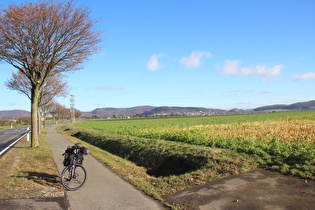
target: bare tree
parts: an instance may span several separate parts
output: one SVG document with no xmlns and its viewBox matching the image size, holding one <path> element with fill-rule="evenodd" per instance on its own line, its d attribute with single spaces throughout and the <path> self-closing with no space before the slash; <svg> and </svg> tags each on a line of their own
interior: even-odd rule
<svg viewBox="0 0 315 210">
<path fill-rule="evenodd" d="M 39 104 L 38 104 L 40 107 L 45 105 L 49 103 L 55 98 L 60 96 L 64 97 L 67 95 L 67 91 L 68 87 L 66 83 L 62 81 L 62 76 L 59 74 L 58 74 L 48 77 L 44 85 L 43 86 L 39 100 Z M 12 73 L 12 78 L 9 79 L 5 84 L 8 88 L 12 90 L 16 90 L 21 93 L 26 95 L 30 100 L 31 98 L 31 91 L 32 87 L 31 84 L 26 76 L 20 72 L 16 73 Z"/>
<path fill-rule="evenodd" d="M 56 74 L 47 78 L 40 95 L 38 102 L 38 108 L 39 106 L 38 113 L 38 133 L 40 133 L 41 116 L 46 113 L 46 111 L 48 104 L 52 102 L 56 97 L 65 97 L 67 93 L 67 89 L 68 87 L 66 83 L 62 81 L 62 77 L 60 74 Z M 16 90 L 21 93 L 26 95 L 30 100 L 31 98 L 31 85 L 29 82 L 29 80 L 25 75 L 20 72 L 16 73 L 12 73 L 12 78 L 8 80 L 5 84 L 8 88 L 12 90 Z"/>
<path fill-rule="evenodd" d="M 55 3 L 52 3 L 47 0 L 44 0 L 37 3 L 31 2 L 18 5 L 13 3 L 6 9 L 2 7 L 0 15 L 0 60 L 7 62 L 28 78 L 31 85 L 31 108 L 32 128 L 31 143 L 32 147 L 38 147 L 38 128 L 37 124 L 38 114 L 38 107 L 41 94 L 44 85 L 49 77 L 60 73 L 78 70 L 82 67 L 81 64 L 93 54 L 98 48 L 97 46 L 100 41 L 100 33 L 96 32 L 94 28 L 96 21 L 91 19 L 89 11 L 85 8 L 77 8 L 71 1 Z"/>
<path fill-rule="evenodd" d="M 52 111 L 55 102 L 54 101 L 53 99 L 52 101 L 49 102 L 51 103 L 44 104 L 46 105 L 40 107 L 40 112 L 42 113 L 44 120 L 44 127 L 46 127 L 47 126 L 46 121 L 47 123 L 47 115 L 50 111 L 51 109 Z"/>
<path fill-rule="evenodd" d="M 70 109 L 68 109 L 64 106 L 58 103 L 52 103 L 50 107 L 50 112 L 52 115 L 54 120 L 57 121 L 68 119 L 69 119 L 71 114 L 69 110 Z"/>
<path fill-rule="evenodd" d="M 77 111 L 75 113 L 75 118 L 79 118 L 82 114 L 81 112 Z"/>
<path fill-rule="evenodd" d="M 46 115 L 49 109 L 50 105 L 56 97 L 66 97 L 68 87 L 66 83 L 62 81 L 62 78 L 60 74 L 58 74 L 51 77 L 49 77 L 44 86 L 42 92 L 39 103 L 39 117 L 43 115 L 46 126 Z M 40 131 L 40 125 L 38 131 L 39 133 Z M 39 123 L 41 123 L 41 121 L 39 118 Z"/>
</svg>

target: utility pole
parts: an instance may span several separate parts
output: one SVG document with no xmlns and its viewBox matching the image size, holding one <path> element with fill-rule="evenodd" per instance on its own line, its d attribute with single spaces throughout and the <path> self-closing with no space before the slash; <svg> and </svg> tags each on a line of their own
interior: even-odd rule
<svg viewBox="0 0 315 210">
<path fill-rule="evenodd" d="M 72 123 L 76 122 L 75 121 L 75 115 L 74 104 L 75 100 L 74 97 L 76 96 L 72 95 L 71 96 L 70 101 L 70 105 L 71 119 Z"/>
</svg>

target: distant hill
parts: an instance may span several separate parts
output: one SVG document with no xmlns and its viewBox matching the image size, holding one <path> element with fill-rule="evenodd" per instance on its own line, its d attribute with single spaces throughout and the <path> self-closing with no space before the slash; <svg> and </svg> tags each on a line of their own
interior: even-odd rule
<svg viewBox="0 0 315 210">
<path fill-rule="evenodd" d="M 84 116 L 96 116 L 111 117 L 115 115 L 120 115 L 118 116 L 127 115 L 140 115 L 155 108 L 154 106 L 135 106 L 137 107 L 125 108 L 98 108 L 90 112 L 86 112 L 81 114 Z"/>
<path fill-rule="evenodd" d="M 290 111 L 306 111 L 315 110 L 315 100 L 311 100 L 313 101 L 301 102 L 288 105 L 280 104 L 276 105 L 272 105 L 259 107 L 254 109 L 254 111 Z"/>
<path fill-rule="evenodd" d="M 160 107 L 152 106 L 139 106 L 128 108 L 98 108 L 93 110 L 89 112 L 83 112 L 75 110 L 82 113 L 82 117 L 95 117 L 93 116 L 102 117 L 111 117 L 115 116 L 120 117 L 125 117 L 134 115 L 151 116 L 195 116 L 212 115 L 235 114 L 255 113 L 259 112 L 288 111 L 304 111 L 315 110 L 315 100 L 311 100 L 313 101 L 302 102 L 291 104 L 290 105 L 280 104 L 258 107 L 252 110 L 243 110 L 235 108 L 228 111 L 226 110 L 216 109 L 197 107 L 186 107 L 164 106 L 158 106 Z M 30 116 L 30 112 L 22 110 L 8 110 L 4 111 L 0 111 L 0 118 L 17 118 L 26 116 Z"/>
<path fill-rule="evenodd" d="M 20 110 L 3 110 L 5 111 L 0 111 L 0 118 L 13 118 L 26 117 L 30 117 L 31 115 L 32 114 L 28 111 Z"/>
<path fill-rule="evenodd" d="M 199 115 L 215 115 L 226 114 L 227 111 L 218 109 L 213 109 L 194 107 L 176 107 L 160 106 L 162 107 L 157 107 L 149 111 L 143 113 L 142 115 L 147 115 L 160 116 L 167 115 L 180 116 Z"/>
</svg>

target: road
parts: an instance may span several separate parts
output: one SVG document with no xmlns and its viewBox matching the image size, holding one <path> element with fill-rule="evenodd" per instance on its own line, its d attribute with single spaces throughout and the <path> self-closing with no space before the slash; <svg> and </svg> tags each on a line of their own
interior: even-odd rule
<svg viewBox="0 0 315 210">
<path fill-rule="evenodd" d="M 97 160 L 92 155 L 86 155 L 84 160 L 83 165 L 87 171 L 87 180 L 83 187 L 76 191 L 68 191 L 67 196 L 71 209 L 93 209 L 120 210 L 120 209 L 127 210 L 155 210 L 165 209 L 160 203 L 145 195 L 123 180 Z M 62 162 L 63 158 L 62 154 L 65 152 L 66 147 L 73 144 L 57 132 L 54 127 L 50 127 L 47 132 L 47 138 L 51 148 L 59 173 L 63 168 Z"/>
<path fill-rule="evenodd" d="M 10 145 L 16 143 L 17 139 L 18 140 L 25 135 L 28 131 L 28 127 L 17 127 L 15 128 L 8 129 L 2 130 L 0 130 L 0 156 L 5 152 Z"/>
</svg>

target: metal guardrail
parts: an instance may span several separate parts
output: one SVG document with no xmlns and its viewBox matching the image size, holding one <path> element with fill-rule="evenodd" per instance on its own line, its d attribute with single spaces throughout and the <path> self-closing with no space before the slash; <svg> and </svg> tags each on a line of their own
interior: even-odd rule
<svg viewBox="0 0 315 210">
<path fill-rule="evenodd" d="M 18 142 L 26 136 L 27 136 L 27 141 L 29 141 L 29 135 L 31 131 L 30 130 L 28 126 L 27 131 L 27 132 L 20 137 L 8 146 L 3 150 L 0 152 L 0 157 L 3 155 L 12 147 Z"/>
</svg>

